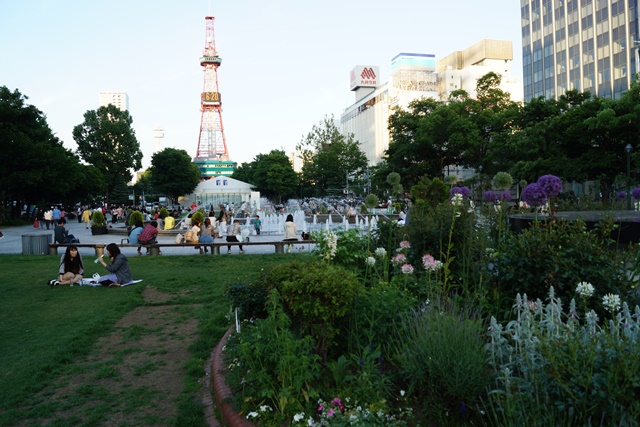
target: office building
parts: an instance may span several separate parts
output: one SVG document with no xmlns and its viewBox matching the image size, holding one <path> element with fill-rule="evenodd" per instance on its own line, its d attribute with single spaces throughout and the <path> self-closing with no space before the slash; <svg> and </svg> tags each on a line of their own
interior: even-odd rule
<svg viewBox="0 0 640 427">
<path fill-rule="evenodd" d="M 525 102 L 541 96 L 548 99 L 557 98 L 570 90 L 589 92 L 600 97 L 617 99 L 628 90 L 637 72 L 638 64 L 638 0 L 520 0 L 523 54 L 523 85 Z"/>
<path fill-rule="evenodd" d="M 111 104 L 123 111 L 129 111 L 129 99 L 127 93 L 123 92 L 109 91 L 100 91 L 99 94 L 99 107 L 106 106 Z"/>
</svg>

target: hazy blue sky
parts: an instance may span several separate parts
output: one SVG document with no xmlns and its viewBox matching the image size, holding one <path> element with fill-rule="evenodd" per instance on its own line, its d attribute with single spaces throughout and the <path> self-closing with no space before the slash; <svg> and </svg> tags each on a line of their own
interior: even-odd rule
<svg viewBox="0 0 640 427">
<path fill-rule="evenodd" d="M 440 59 L 456 50 L 462 50 L 483 38 L 513 41 L 514 51 L 513 75 L 522 79 L 519 1 L 515 0 L 452 0 L 446 1 L 390 0 L 229 0 L 225 1 L 191 0 L 115 0 L 98 2 L 81 0 L 2 1 L 0 8 L 0 84 L 29 96 L 29 102 L 45 113 L 50 126 L 68 148 L 76 150 L 71 128 L 83 122 L 83 113 L 98 108 L 98 93 L 103 90 L 128 92 L 133 125 L 144 154 L 143 164 L 147 167 L 156 148 L 153 129 L 160 125 L 165 131 L 165 147 L 184 149 L 193 157 L 197 147 L 200 119 L 199 101 L 203 86 L 203 73 L 199 61 L 205 42 L 205 16 L 214 14 L 216 43 L 222 62 L 218 77 L 223 103 L 223 121 L 230 157 L 239 163 L 252 161 L 256 155 L 280 148 L 288 152 L 325 116 L 339 117 L 342 111 L 356 100 L 349 88 L 349 72 L 355 65 L 379 65 L 383 82 L 388 80 L 391 59 L 400 52 L 431 53 Z"/>
</svg>

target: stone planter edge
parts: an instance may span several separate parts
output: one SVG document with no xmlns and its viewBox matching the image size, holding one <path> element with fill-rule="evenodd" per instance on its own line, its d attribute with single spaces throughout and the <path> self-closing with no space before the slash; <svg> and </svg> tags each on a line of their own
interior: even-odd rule
<svg viewBox="0 0 640 427">
<path fill-rule="evenodd" d="M 235 327 L 231 326 L 220 341 L 214 351 L 212 364 L 213 390 L 222 421 L 228 427 L 255 427 L 255 425 L 244 418 L 234 411 L 231 404 L 229 403 L 232 393 L 225 380 L 225 371 L 224 358 L 222 354 L 222 350 Z"/>
</svg>

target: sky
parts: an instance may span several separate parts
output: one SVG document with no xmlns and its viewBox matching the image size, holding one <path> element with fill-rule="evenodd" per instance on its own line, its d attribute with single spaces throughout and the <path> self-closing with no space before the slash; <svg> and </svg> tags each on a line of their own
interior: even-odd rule
<svg viewBox="0 0 640 427">
<path fill-rule="evenodd" d="M 276 149 L 290 153 L 307 134 L 326 117 L 339 118 L 342 112 L 355 102 L 355 94 L 349 90 L 351 69 L 358 65 L 380 66 L 381 82 L 388 82 L 391 59 L 400 52 L 434 54 L 438 60 L 457 50 L 462 50 L 483 39 L 511 40 L 515 49 L 511 75 L 522 80 L 520 8 L 518 0 L 453 0 L 445 1 L 393 0 L 225 0 L 115 0 L 100 2 L 81 0 L 29 0 L 25 1 L 3 1 L 0 5 L 0 85 L 19 92 L 46 115 L 48 124 L 68 149 L 75 151 L 77 146 L 72 136 L 73 127 L 83 122 L 85 111 L 98 109 L 99 91 L 125 91 L 129 96 L 129 110 L 143 155 L 143 168 L 150 167 L 152 154 L 159 150 L 153 133 L 156 126 L 165 130 L 161 149 L 168 147 L 186 150 L 193 158 L 197 148 L 201 115 L 200 96 L 204 86 L 204 73 L 199 63 L 205 44 L 205 16 L 215 16 L 214 26 L 216 47 L 222 62 L 218 75 L 222 104 L 222 118 L 228 150 L 232 160 L 239 164 L 253 161 L 256 155 Z"/>
</svg>

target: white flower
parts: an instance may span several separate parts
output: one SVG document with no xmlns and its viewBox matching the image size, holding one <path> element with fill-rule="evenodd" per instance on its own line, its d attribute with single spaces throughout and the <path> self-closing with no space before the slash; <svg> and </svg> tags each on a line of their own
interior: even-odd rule
<svg viewBox="0 0 640 427">
<path fill-rule="evenodd" d="M 400 390 L 400 394 L 403 398 L 405 394 L 405 391 L 404 390 Z"/>
<path fill-rule="evenodd" d="M 619 310 L 621 305 L 621 301 L 619 296 L 614 294 L 608 294 L 603 297 L 602 302 L 603 300 L 603 306 L 610 312 L 615 312 Z"/>
<path fill-rule="evenodd" d="M 258 416 L 259 415 L 256 411 L 248 413 L 246 417 L 247 419 L 252 418 L 254 418 Z"/>
<path fill-rule="evenodd" d="M 266 410 L 272 411 L 272 408 L 267 405 L 263 405 L 261 406 L 260 407 L 260 411 L 263 412 L 268 411 Z"/>
<path fill-rule="evenodd" d="M 464 199 L 462 194 L 460 193 L 455 193 L 451 199 L 451 201 L 452 205 L 457 206 L 458 206 L 462 205 L 463 199 Z"/>
<path fill-rule="evenodd" d="M 305 415 L 303 411 L 302 413 L 295 414 L 293 418 L 294 422 L 297 422 L 303 419 Z"/>
<path fill-rule="evenodd" d="M 366 264 L 369 266 L 374 266 L 376 262 L 375 258 L 372 256 L 368 256 L 366 260 Z"/>
<path fill-rule="evenodd" d="M 375 250 L 375 255 L 380 258 L 384 258 L 385 257 L 387 252 L 384 248 L 380 247 Z"/>
<path fill-rule="evenodd" d="M 588 282 L 580 282 L 577 286 L 576 291 L 580 297 L 584 298 L 588 298 L 592 296 L 595 290 L 592 284 Z"/>
</svg>

